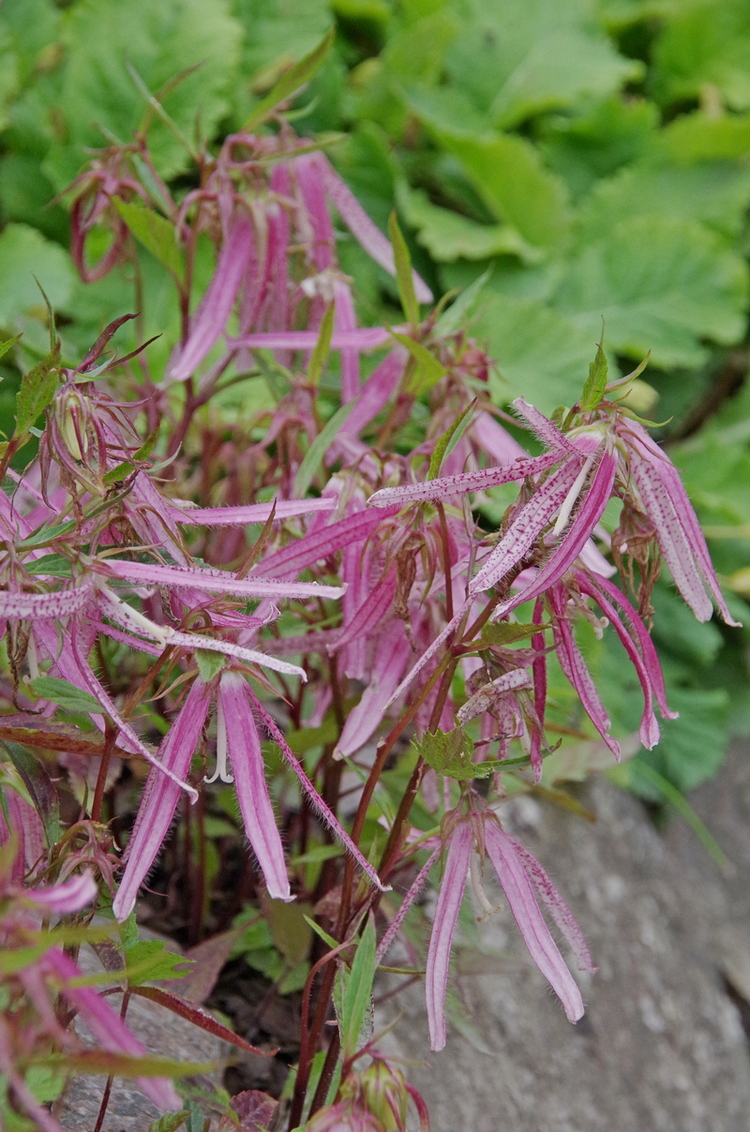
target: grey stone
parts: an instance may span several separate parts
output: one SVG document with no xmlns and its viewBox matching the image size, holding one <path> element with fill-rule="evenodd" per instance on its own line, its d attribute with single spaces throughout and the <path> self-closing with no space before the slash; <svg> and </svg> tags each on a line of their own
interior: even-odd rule
<svg viewBox="0 0 750 1132">
<path fill-rule="evenodd" d="M 402 1008 L 406 1015 L 381 1047 L 413 1063 L 406 1072 L 429 1104 L 433 1131 L 520 1132 L 746 1132 L 750 1127 L 750 1050 L 743 1025 L 750 1013 L 750 750 L 737 746 L 720 776 L 690 798 L 734 865 L 731 875 L 724 875 L 686 825 L 675 816 L 663 837 L 656 831 L 639 801 L 597 777 L 578 790 L 578 799 L 598 817 L 594 824 L 554 805 L 527 797 L 506 804 L 504 822 L 544 864 L 581 924 L 599 970 L 595 977 L 579 977 L 588 1013 L 576 1027 L 569 1024 L 547 984 L 529 959 L 507 908 L 480 926 L 482 943 L 500 957 L 487 961 L 487 974 L 458 974 L 459 989 L 474 1027 L 489 1053 L 450 1026 L 447 1048 L 427 1058 L 429 1065 L 413 1065 L 429 1049 L 421 988 L 413 986 L 383 1007 L 383 1020 Z"/>
<path fill-rule="evenodd" d="M 126 1018 L 128 1027 L 150 1052 L 185 1062 L 202 1063 L 219 1060 L 226 1055 L 227 1047 L 222 1041 L 154 1002 L 133 996 L 129 1001 Z M 115 1078 L 101 1132 L 146 1132 L 148 1125 L 162 1114 L 131 1080 Z M 93 1132 L 101 1104 L 106 1078 L 87 1074 L 79 1074 L 68 1084 L 57 1119 L 68 1132 Z M 84 971 L 101 970 L 98 959 L 90 949 L 82 947 L 78 962 Z M 91 1049 L 98 1045 L 83 1023 L 77 1018 L 74 1023 L 81 1041 Z M 122 995 L 114 994 L 108 997 L 110 1003 L 119 1014 Z M 221 1073 L 211 1075 L 208 1080 L 219 1084 Z M 171 941 L 166 941 L 173 950 L 179 950 Z M 153 933 L 143 933 L 150 938 L 155 938 Z"/>
</svg>

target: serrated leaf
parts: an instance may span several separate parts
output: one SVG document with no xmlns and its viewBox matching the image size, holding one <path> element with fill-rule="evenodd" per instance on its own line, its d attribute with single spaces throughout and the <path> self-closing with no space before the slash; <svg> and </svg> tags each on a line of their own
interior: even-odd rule
<svg viewBox="0 0 750 1132">
<path fill-rule="evenodd" d="M 358 944 L 346 984 L 346 988 L 343 996 L 339 1024 L 341 1032 L 341 1045 L 344 1058 L 352 1057 L 356 1053 L 362 1031 L 371 1008 L 372 989 L 377 962 L 376 955 L 376 936 L 373 920 L 369 918 Z"/>
<path fill-rule="evenodd" d="M 60 705 L 67 710 L 88 713 L 94 712 L 101 713 L 102 709 L 101 704 L 89 693 L 76 687 L 63 679 L 47 676 L 40 676 L 29 682 L 29 687 L 38 697 Z"/>
<path fill-rule="evenodd" d="M 482 645 L 495 646 L 501 647 L 530 637 L 544 631 L 545 626 L 528 623 L 506 622 L 498 622 L 485 625 L 481 633 L 480 640 Z"/>
<path fill-rule="evenodd" d="M 397 284 L 399 295 L 404 313 L 412 327 L 416 327 L 420 321 L 419 306 L 415 291 L 409 251 L 398 223 L 397 216 L 395 210 L 390 213 L 388 224 L 388 231 L 393 249 Z"/>
<path fill-rule="evenodd" d="M 430 350 L 407 335 L 392 331 L 393 336 L 409 351 L 416 363 L 408 381 L 406 391 L 414 396 L 418 396 L 425 392 L 437 383 L 447 372 L 446 368 Z"/>
<path fill-rule="evenodd" d="M 580 407 L 583 412 L 596 408 L 604 395 L 608 379 L 608 360 L 599 342 L 594 360 L 590 363 L 588 376 L 584 384 L 582 396 L 580 400 Z"/>
<path fill-rule="evenodd" d="M 141 940 L 126 949 L 127 966 L 125 972 L 130 986 L 140 986 L 148 982 L 163 980 L 180 979 L 193 964 L 180 955 L 166 949 L 164 943 L 159 940 Z"/>
<path fill-rule="evenodd" d="M 314 76 L 328 55 L 335 35 L 335 30 L 333 26 L 319 44 L 303 58 L 284 71 L 271 90 L 254 108 L 243 126 L 243 131 L 252 132 L 269 117 L 277 106 L 288 99 Z"/>
<path fill-rule="evenodd" d="M 27 436 L 31 427 L 52 401 L 59 383 L 60 343 L 41 361 L 23 376 L 16 398 L 16 423 L 14 437 L 21 438 Z"/>
<path fill-rule="evenodd" d="M 329 304 L 322 318 L 316 343 L 311 356 L 307 374 L 308 382 L 314 389 L 318 386 L 330 352 L 330 345 L 334 326 L 335 310 L 334 304 Z"/>
<path fill-rule="evenodd" d="M 400 210 L 409 225 L 417 230 L 417 241 L 428 250 L 435 259 L 442 262 L 451 262 L 459 258 L 481 260 L 497 255 L 513 255 L 528 263 L 538 262 L 541 257 L 540 251 L 529 244 L 514 227 L 506 224 L 487 225 L 478 223 L 454 211 L 433 205 L 423 190 L 408 190 L 405 186 L 401 186 L 398 196 Z"/>
<path fill-rule="evenodd" d="M 420 757 L 439 774 L 459 780 L 468 780 L 475 777 L 475 768 L 472 761 L 473 743 L 460 726 L 447 733 L 440 730 L 433 732 L 426 732 L 420 740 L 412 740 L 411 746 L 419 757 Z"/>
<path fill-rule="evenodd" d="M 194 654 L 201 680 L 205 683 L 208 683 L 222 671 L 225 666 L 225 658 L 223 654 L 203 649 L 197 649 Z"/>
<path fill-rule="evenodd" d="M 190 1110 L 186 1109 L 179 1112 L 171 1112 L 164 1115 L 148 1125 L 148 1132 L 175 1132 L 182 1127 L 190 1114 Z"/>
<path fill-rule="evenodd" d="M 438 477 L 443 459 L 448 455 L 450 450 L 460 438 L 469 422 L 469 418 L 475 407 L 477 400 L 473 400 L 452 423 L 439 438 L 432 453 L 427 476 L 428 481 Z"/>
<path fill-rule="evenodd" d="M 184 278 L 185 269 L 183 252 L 176 239 L 176 230 L 170 222 L 152 209 L 139 205 L 127 203 L 115 197 L 111 199 L 118 212 L 136 238 L 146 249 L 153 256 L 166 267 L 175 278 L 180 281 Z"/>
<path fill-rule="evenodd" d="M 310 446 L 297 472 L 294 484 L 294 498 L 304 498 L 320 465 L 327 450 L 334 441 L 338 433 L 358 400 L 354 399 L 341 407 L 326 424 Z"/>
<path fill-rule="evenodd" d="M 653 363 L 662 366 L 697 366 L 707 357 L 703 337 L 729 346 L 744 335 L 749 288 L 747 264 L 716 235 L 700 225 L 647 216 L 621 221 L 605 238 L 585 248 L 572 263 L 560 284 L 557 306 L 573 324 L 596 340 L 604 318 L 609 346 L 623 354 L 640 358 L 651 349 Z"/>
</svg>

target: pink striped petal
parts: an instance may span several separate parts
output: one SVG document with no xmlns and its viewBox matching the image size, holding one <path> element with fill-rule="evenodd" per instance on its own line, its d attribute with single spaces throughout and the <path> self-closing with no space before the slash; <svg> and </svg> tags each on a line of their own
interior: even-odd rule
<svg viewBox="0 0 750 1132">
<path fill-rule="evenodd" d="M 334 327 L 340 334 L 356 329 L 356 317 L 350 288 L 348 284 L 336 278 L 333 285 L 335 309 Z M 357 396 L 361 389 L 359 354 L 358 350 L 346 348 L 341 350 L 341 396 L 342 404 L 348 403 Z"/>
<path fill-rule="evenodd" d="M 342 219 L 354 236 L 371 258 L 392 275 L 396 275 L 393 250 L 389 241 L 373 222 L 359 203 L 354 195 L 323 154 L 317 154 L 318 163 L 322 179 L 328 196 Z M 432 292 L 414 270 L 413 279 L 417 299 L 421 303 L 432 303 Z"/>
<path fill-rule="evenodd" d="M 425 986 L 428 1023 L 431 1050 L 440 1051 L 446 1043 L 445 1002 L 448 978 L 451 947 L 465 888 L 473 845 L 473 832 L 470 822 L 460 821 L 451 834 L 445 868 L 436 905 L 426 965 Z"/>
<path fill-rule="evenodd" d="M 495 821 L 487 821 L 485 825 L 485 839 L 486 851 L 495 869 L 511 910 L 531 957 L 562 1002 L 567 1018 L 572 1022 L 578 1021 L 585 1012 L 580 991 L 550 933 L 537 903 L 533 889 L 514 841 L 506 835 Z"/>
<path fill-rule="evenodd" d="M 531 644 L 535 654 L 532 669 L 534 688 L 534 707 L 538 724 L 534 722 L 530 727 L 530 760 L 535 782 L 540 782 L 542 774 L 542 758 L 541 749 L 546 708 L 547 684 L 547 668 L 545 639 L 544 632 L 533 634 Z M 537 598 L 532 615 L 532 623 L 542 625 L 544 608 L 541 598 Z"/>
<path fill-rule="evenodd" d="M 81 611 L 90 597 L 94 578 L 87 574 L 74 588 L 46 593 L 25 593 L 5 590 L 0 592 L 0 617 L 14 620 L 59 619 Z"/>
<path fill-rule="evenodd" d="M 502 466 L 477 470 L 406 485 L 381 489 L 370 497 L 367 504 L 377 507 L 398 506 L 402 507 L 415 502 L 448 498 L 464 492 L 486 490 L 494 486 L 519 480 L 548 470 L 560 461 L 560 453 L 548 453 L 538 457 L 527 457 Z"/>
<path fill-rule="evenodd" d="M 375 629 L 382 624 L 391 609 L 396 592 L 397 585 L 395 569 L 391 569 L 383 579 L 371 591 L 328 651 L 333 654 L 346 645 L 359 639 L 366 642 Z"/>
<path fill-rule="evenodd" d="M 266 522 L 274 511 L 275 520 L 281 521 L 287 518 L 321 512 L 326 512 L 335 509 L 337 501 L 333 496 L 323 498 L 299 500 L 278 500 L 267 503 L 210 508 L 170 508 L 170 514 L 177 523 L 193 525 L 220 526 L 241 525 Z"/>
<path fill-rule="evenodd" d="M 138 891 L 161 848 L 169 830 L 180 795 L 180 790 L 176 783 L 155 768 L 150 774 L 141 800 L 135 825 L 127 847 L 127 862 L 124 874 L 113 903 L 113 911 L 119 921 L 125 920 L 133 909 Z M 161 769 L 167 769 L 180 779 L 189 773 L 192 758 L 198 746 L 207 716 L 210 698 L 207 686 L 198 678 L 193 684 L 176 719 L 159 747 Z"/>
<path fill-rule="evenodd" d="M 104 1050 L 112 1053 L 136 1056 L 148 1056 L 148 1051 L 132 1033 L 108 1003 L 93 988 L 70 985 L 70 981 L 81 977 L 81 971 L 69 957 L 56 948 L 52 948 L 45 955 L 43 964 L 61 980 L 61 993 L 76 1009 Z M 182 1109 L 182 1103 L 169 1079 L 161 1077 L 138 1077 L 137 1084 L 159 1109 L 170 1111 Z"/>
<path fill-rule="evenodd" d="M 601 737 L 617 759 L 619 760 L 621 752 L 619 744 L 609 735 L 610 721 L 581 653 L 574 638 L 566 605 L 566 595 L 560 586 L 554 586 L 547 593 L 555 618 L 553 627 L 557 650 L 557 656 L 564 674 L 578 694 L 584 709 Z"/>
<path fill-rule="evenodd" d="M 271 573 L 278 576 L 297 575 L 300 570 L 326 558 L 340 549 L 367 539 L 383 519 L 384 515 L 366 511 L 360 511 L 342 520 L 319 529 L 266 558 L 255 567 L 256 574 L 252 575 Z M 392 514 L 396 513 L 397 509 L 393 507 Z"/>
<path fill-rule="evenodd" d="M 547 418 L 537 409 L 522 398 L 518 398 L 513 402 L 513 406 L 517 413 L 524 418 L 529 426 L 548 447 L 572 454 L 576 449 L 568 438 Z"/>
<path fill-rule="evenodd" d="M 242 335 L 228 341 L 233 348 L 243 347 L 260 349 L 313 350 L 318 342 L 319 335 L 317 331 L 271 330 Z M 331 339 L 330 348 L 336 350 L 344 350 L 348 349 L 362 351 L 374 349 L 392 341 L 390 330 L 383 328 L 374 327 L 346 330 L 334 330 Z M 399 328 L 404 331 L 408 328 Z"/>
<path fill-rule="evenodd" d="M 190 334 L 168 376 L 174 381 L 181 381 L 191 376 L 217 341 L 224 330 L 235 302 L 254 247 L 252 222 L 245 213 L 238 213 L 230 222 L 212 281 L 198 309 L 191 320 Z"/>
<path fill-rule="evenodd" d="M 343 757 L 348 757 L 356 753 L 373 735 L 383 720 L 385 707 L 400 679 L 410 655 L 411 649 L 402 624 L 395 621 L 378 644 L 378 652 L 370 674 L 368 683 L 358 704 L 349 712 L 334 754 Z"/>
<path fill-rule="evenodd" d="M 283 848 L 267 787 L 261 745 L 248 697 L 246 680 L 238 673 L 227 671 L 222 674 L 219 684 L 217 728 L 225 728 L 226 742 L 234 777 L 236 791 L 247 835 L 258 860 L 269 894 L 273 898 L 287 901 L 292 899 Z"/>
<path fill-rule="evenodd" d="M 398 346 L 385 357 L 364 384 L 355 404 L 342 426 L 340 435 L 358 438 L 362 431 L 382 410 L 395 392 L 403 373 L 408 354 L 404 347 Z"/>
<path fill-rule="evenodd" d="M 339 598 L 345 590 L 341 587 L 323 585 L 316 583 L 300 583 L 257 579 L 253 576 L 238 578 L 226 571 L 145 563 L 110 558 L 104 563 L 98 563 L 99 568 L 105 566 L 106 572 L 119 578 L 133 582 L 198 588 L 202 591 L 251 597 L 300 598 L 314 597 L 325 598 Z"/>
<path fill-rule="evenodd" d="M 57 884 L 28 889 L 25 894 L 26 898 L 58 914 L 72 913 L 78 911 L 96 899 L 98 895 L 98 888 L 90 869 Z"/>
</svg>

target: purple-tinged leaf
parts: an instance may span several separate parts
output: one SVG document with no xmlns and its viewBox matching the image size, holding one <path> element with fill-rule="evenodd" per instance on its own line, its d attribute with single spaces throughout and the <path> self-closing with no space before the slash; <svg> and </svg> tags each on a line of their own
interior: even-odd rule
<svg viewBox="0 0 750 1132">
<path fill-rule="evenodd" d="M 217 1021 L 205 1010 L 170 991 L 148 986 L 139 986 L 131 989 L 132 994 L 149 1000 L 162 1006 L 208 1033 L 246 1052 L 263 1057 L 273 1056 L 273 1051 L 265 1051 L 253 1045 Z"/>
</svg>

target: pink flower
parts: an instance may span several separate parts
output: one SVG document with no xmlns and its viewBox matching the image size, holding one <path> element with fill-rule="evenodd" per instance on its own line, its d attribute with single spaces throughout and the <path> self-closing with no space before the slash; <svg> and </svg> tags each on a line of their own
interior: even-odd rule
<svg viewBox="0 0 750 1132">
<path fill-rule="evenodd" d="M 581 932 L 573 916 L 539 863 L 512 837 L 503 831 L 495 815 L 490 810 L 474 808 L 470 816 L 452 813 L 453 826 L 448 838 L 448 852 L 436 908 L 426 967 L 426 999 L 431 1048 L 436 1051 L 442 1049 L 446 1043 L 445 1004 L 451 946 L 467 879 L 471 871 L 473 885 L 483 905 L 487 904 L 476 862 L 471 861 L 476 848 L 482 861 L 489 857 L 530 955 L 562 1002 L 567 1018 L 574 1023 L 585 1013 L 581 994 L 550 933 L 537 901 L 542 901 L 575 954 L 580 968 L 593 973 L 595 969 Z"/>
</svg>

